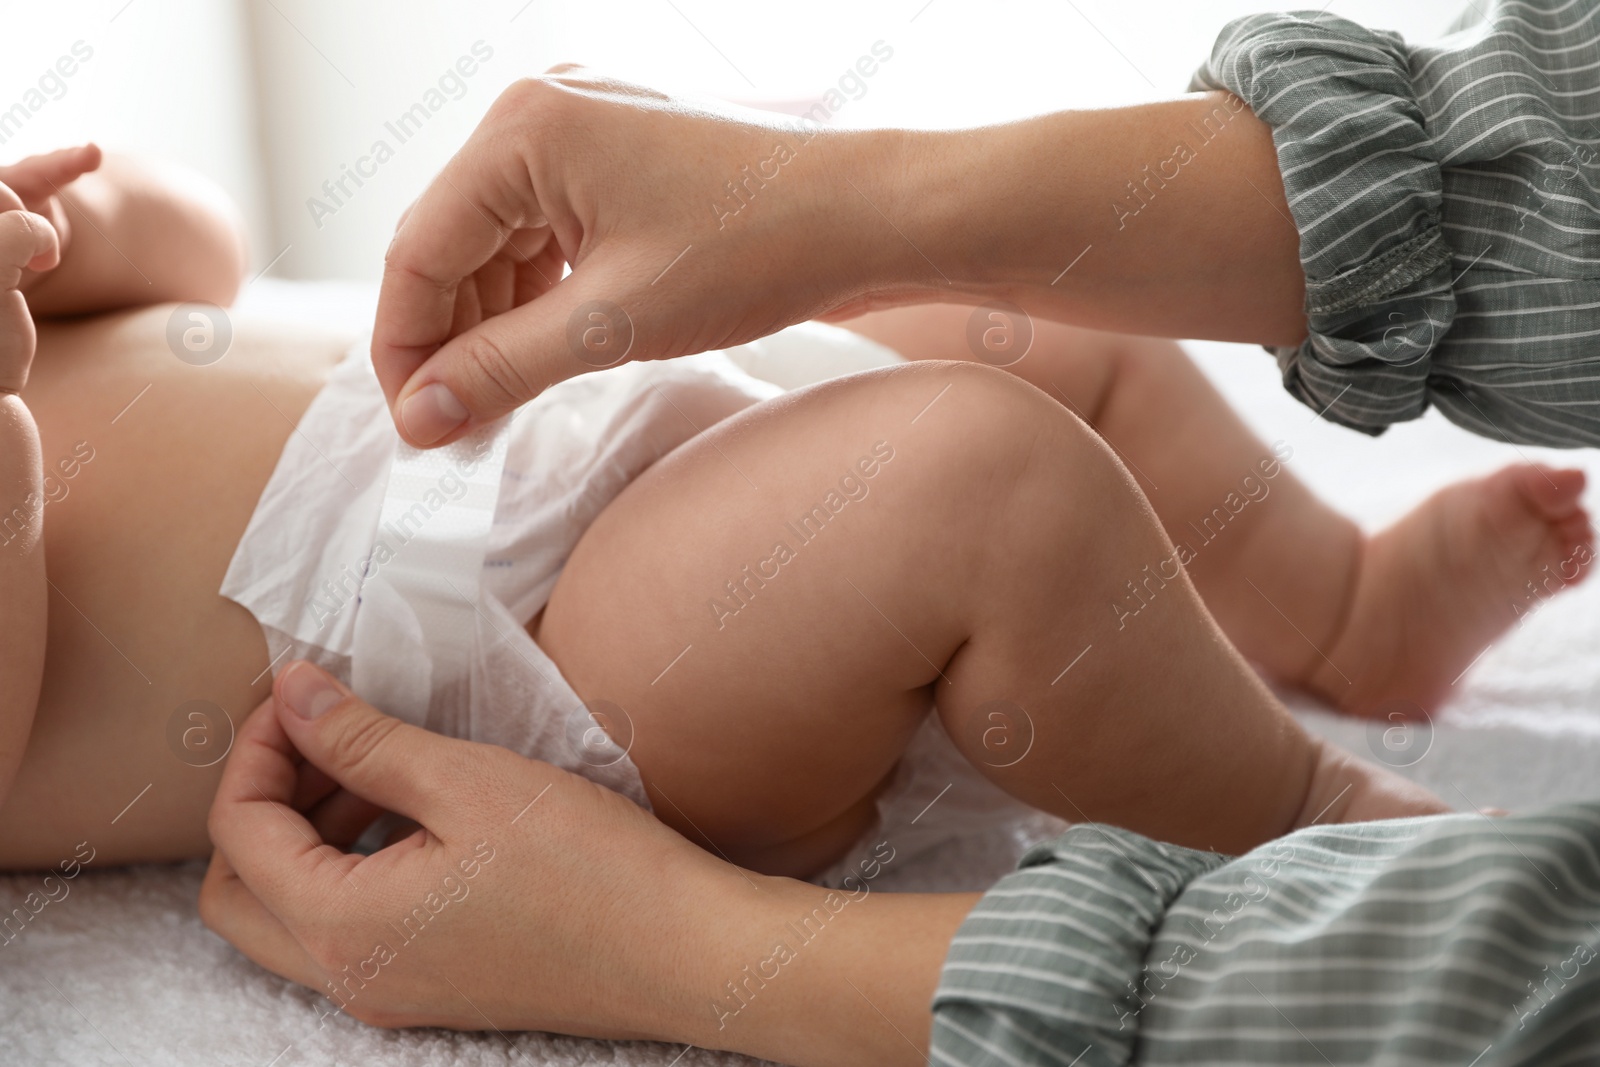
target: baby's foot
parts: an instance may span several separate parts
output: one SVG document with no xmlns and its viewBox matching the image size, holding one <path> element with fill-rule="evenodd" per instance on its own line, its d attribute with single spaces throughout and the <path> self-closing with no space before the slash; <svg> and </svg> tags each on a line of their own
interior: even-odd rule
<svg viewBox="0 0 1600 1067">
<path fill-rule="evenodd" d="M 1315 663 L 1307 686 L 1342 710 L 1356 714 L 1385 714 L 1401 701 L 1431 710 L 1443 702 L 1454 682 L 1491 642 L 1556 592 L 1585 578 L 1594 559 L 1592 530 L 1579 498 L 1585 484 L 1584 472 L 1524 464 L 1447 487 L 1364 544 L 1352 599 L 1340 631 Z"/>
<path fill-rule="evenodd" d="M 1452 809 L 1430 791 L 1392 772 L 1361 760 L 1332 744 L 1318 740 L 1317 758 L 1307 795 L 1293 828 L 1449 813 Z"/>
</svg>

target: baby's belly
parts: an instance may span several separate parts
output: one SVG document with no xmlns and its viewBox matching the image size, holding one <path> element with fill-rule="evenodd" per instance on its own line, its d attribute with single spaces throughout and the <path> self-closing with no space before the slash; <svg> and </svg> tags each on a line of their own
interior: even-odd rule
<svg viewBox="0 0 1600 1067">
<path fill-rule="evenodd" d="M 68 858 L 77 842 L 89 841 L 99 863 L 203 856 L 209 851 L 204 825 L 231 719 L 237 726 L 270 690 L 266 645 L 251 615 L 216 591 L 289 433 L 350 341 L 324 332 L 236 320 L 232 349 L 218 364 L 192 367 L 173 356 L 164 337 L 170 309 L 163 307 L 42 329 L 38 356 L 25 397 L 39 425 L 47 476 L 44 521 L 50 591 L 48 651 L 40 703 L 15 788 L 0 808 L 0 867 L 46 866 Z"/>
</svg>

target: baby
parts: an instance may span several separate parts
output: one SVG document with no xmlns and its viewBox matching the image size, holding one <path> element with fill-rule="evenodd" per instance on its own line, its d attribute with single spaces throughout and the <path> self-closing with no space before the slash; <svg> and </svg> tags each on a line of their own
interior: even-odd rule
<svg viewBox="0 0 1600 1067">
<path fill-rule="evenodd" d="M 100 864 L 206 856 L 205 819 L 233 727 L 306 657 L 416 721 L 571 767 L 632 797 L 683 834 L 759 871 L 812 876 L 838 862 L 871 830 L 907 750 L 935 713 L 945 744 L 1012 797 L 1072 821 L 1102 820 L 1191 847 L 1239 851 L 1302 825 L 1446 811 L 1426 792 L 1307 736 L 1249 666 L 1358 714 L 1436 706 L 1458 673 L 1519 615 L 1530 582 L 1549 590 L 1582 577 L 1592 541 L 1577 472 L 1522 465 L 1448 488 L 1372 538 L 1315 498 L 1284 466 L 1293 450 L 1257 441 L 1174 344 L 1044 325 L 1010 375 L 980 364 L 966 344 L 967 310 L 936 306 L 866 316 L 855 330 L 921 361 L 904 364 L 867 341 L 817 326 L 808 344 L 870 348 L 885 367 L 787 393 L 742 371 L 760 347 L 587 374 L 549 390 L 506 427 L 440 457 L 400 511 L 396 488 L 425 468 L 397 443 L 369 365 L 345 338 L 241 320 L 219 361 L 175 359 L 167 301 L 231 302 L 243 274 L 242 242 L 229 210 L 195 186 L 84 147 L 1 168 L 0 475 L 0 867 L 53 866 L 89 840 Z M 480 524 L 472 572 L 435 601 L 464 621 L 437 631 L 407 595 L 406 576 L 428 578 L 419 546 L 454 522 Z"/>
</svg>

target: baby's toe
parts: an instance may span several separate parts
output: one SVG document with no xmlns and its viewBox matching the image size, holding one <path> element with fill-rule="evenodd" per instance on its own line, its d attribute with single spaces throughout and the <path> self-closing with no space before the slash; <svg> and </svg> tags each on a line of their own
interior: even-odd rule
<svg viewBox="0 0 1600 1067">
<path fill-rule="evenodd" d="M 1587 513 L 1580 513 L 1558 523 L 1552 529 L 1553 537 L 1562 556 L 1566 570 L 1582 564 L 1581 569 L 1586 571 L 1588 562 L 1592 562 L 1594 543 L 1593 527 Z"/>
<path fill-rule="evenodd" d="M 1582 511 L 1581 496 L 1586 485 L 1586 473 L 1580 469 L 1559 469 L 1530 464 L 1506 469 L 1522 498 L 1547 520 L 1553 521 L 1565 519 Z"/>
</svg>

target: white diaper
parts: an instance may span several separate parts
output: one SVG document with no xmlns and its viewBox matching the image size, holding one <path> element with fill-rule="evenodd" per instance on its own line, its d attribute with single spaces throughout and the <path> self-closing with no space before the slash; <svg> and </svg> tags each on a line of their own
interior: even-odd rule
<svg viewBox="0 0 1600 1067">
<path fill-rule="evenodd" d="M 664 362 L 629 364 L 557 384 L 511 417 L 445 449 L 419 452 L 398 441 L 364 344 L 353 349 L 306 411 L 284 451 L 231 561 L 220 592 L 250 610 L 264 630 L 274 670 L 295 657 L 315 662 L 391 713 L 437 732 L 499 745 L 582 774 L 648 807 L 637 769 L 580 699 L 523 627 L 546 603 L 562 567 L 587 526 L 641 471 L 701 430 L 749 406 L 809 381 L 899 361 L 892 352 L 849 332 L 808 323 L 737 349 Z M 881 821 L 901 858 L 1024 811 L 970 770 L 931 718 L 880 805 Z M 994 864 L 1014 863 L 1018 846 L 1007 843 Z M 925 819 L 913 817 L 948 785 Z M 834 870 L 840 878 L 857 864 L 852 856 Z"/>
</svg>

